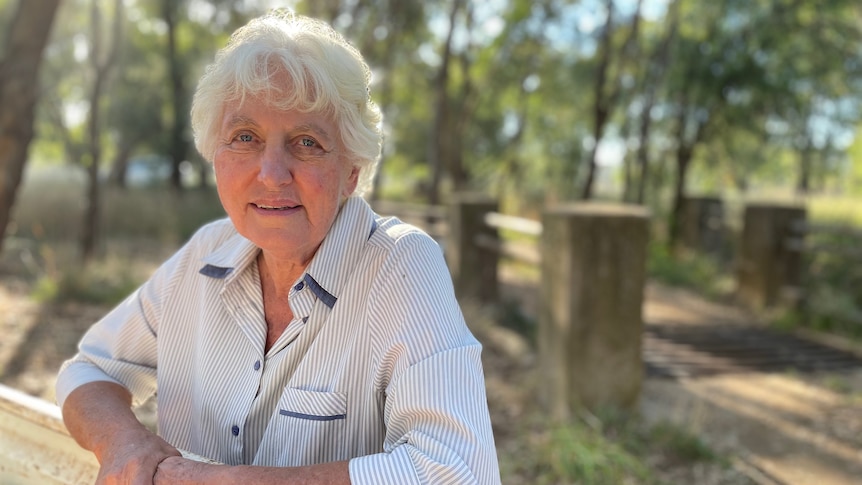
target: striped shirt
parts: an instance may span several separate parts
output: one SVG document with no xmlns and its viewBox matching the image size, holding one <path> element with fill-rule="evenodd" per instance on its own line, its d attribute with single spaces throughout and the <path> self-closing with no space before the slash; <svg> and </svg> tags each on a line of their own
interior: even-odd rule
<svg viewBox="0 0 862 485">
<path fill-rule="evenodd" d="M 159 434 L 175 446 L 227 464 L 298 466 L 348 459 L 351 481 L 356 484 L 500 483 L 499 472 L 487 405 L 480 357 L 481 347 L 464 323 L 439 246 L 419 229 L 392 218 L 380 218 L 360 197 L 349 198 L 303 276 L 298 279 L 288 299 L 295 318 L 274 345 L 265 353 L 266 326 L 256 257 L 259 249 L 237 233 L 229 220 L 216 221 L 202 228 L 140 288 L 83 335 L 77 355 L 65 363 L 57 379 L 57 396 L 60 406 L 74 388 L 90 381 L 109 380 L 126 386 L 138 404 L 157 392 Z"/>
</svg>

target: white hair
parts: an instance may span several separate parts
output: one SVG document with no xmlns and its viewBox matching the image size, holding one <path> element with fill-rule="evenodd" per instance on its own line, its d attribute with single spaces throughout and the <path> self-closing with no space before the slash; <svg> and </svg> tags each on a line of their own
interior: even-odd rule
<svg viewBox="0 0 862 485">
<path fill-rule="evenodd" d="M 382 140 L 380 110 L 370 97 L 371 72 L 360 53 L 330 26 L 321 21 L 287 12 L 274 12 L 253 20 L 233 33 L 227 45 L 216 54 L 215 61 L 207 68 L 198 85 L 191 108 L 191 122 L 197 149 L 205 159 L 212 162 L 218 143 L 218 134 L 227 104 L 235 102 L 242 103 L 247 96 L 260 97 L 276 109 L 323 113 L 335 122 L 349 161 L 360 169 L 355 194 L 362 195 L 372 186 L 380 155 Z M 287 76 L 288 83 L 274 81 Z"/>
</svg>

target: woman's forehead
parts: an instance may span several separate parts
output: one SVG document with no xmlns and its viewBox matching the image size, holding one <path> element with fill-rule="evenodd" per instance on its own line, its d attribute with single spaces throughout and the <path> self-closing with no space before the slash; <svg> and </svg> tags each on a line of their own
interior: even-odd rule
<svg viewBox="0 0 862 485">
<path fill-rule="evenodd" d="M 332 139 L 336 139 L 337 124 L 325 113 L 295 109 L 283 109 L 270 103 L 266 98 L 250 97 L 242 101 L 234 101 L 226 105 L 222 117 L 222 128 L 227 129 L 246 126 L 258 126 L 274 122 L 280 126 L 294 130 L 310 131 L 322 136 Z"/>
</svg>

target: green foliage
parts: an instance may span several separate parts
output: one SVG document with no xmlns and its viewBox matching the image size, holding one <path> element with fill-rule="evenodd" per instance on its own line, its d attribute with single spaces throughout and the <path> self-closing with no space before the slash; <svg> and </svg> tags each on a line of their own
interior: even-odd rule
<svg viewBox="0 0 862 485">
<path fill-rule="evenodd" d="M 809 217 L 815 227 L 806 237 L 806 245 L 812 249 L 805 253 L 802 287 L 804 292 L 804 301 L 801 306 L 788 309 L 776 318 L 776 325 L 791 328 L 799 326 L 832 333 L 836 333 L 862 340 L 862 268 L 857 262 L 862 255 L 859 251 L 859 240 L 862 235 L 862 203 L 854 199 L 834 197 L 819 197 L 808 199 Z"/>
<path fill-rule="evenodd" d="M 616 1 L 606 93 L 621 87 L 604 135 L 627 145 L 630 160 L 639 143 L 638 122 L 648 93 L 652 93 L 648 145 L 647 201 L 665 201 L 677 171 L 673 163 L 682 145 L 693 150 L 693 169 L 682 190 L 753 190 L 767 185 L 789 187 L 801 179 L 801 153 L 805 151 L 817 189 L 840 183 L 845 190 L 853 190 L 852 159 L 845 152 L 847 134 L 858 121 L 862 72 L 859 2 L 841 0 L 825 4 L 812 0 L 679 2 L 642 16 L 633 45 L 626 43 L 632 24 L 632 8 Z M 535 210 L 550 201 L 576 198 L 584 176 L 584 162 L 592 143 L 596 77 L 601 65 L 598 46 L 604 19 L 602 9 L 589 9 L 576 2 L 511 0 L 495 3 L 468 1 L 457 19 L 445 103 L 433 103 L 448 20 L 449 2 L 339 1 L 288 3 L 300 12 L 328 19 L 364 53 L 375 74 L 372 94 L 385 111 L 386 144 L 382 169 L 383 195 L 418 199 L 433 172 L 429 166 L 429 134 L 438 109 L 446 109 L 445 159 L 464 170 L 468 188 L 519 200 L 515 210 Z M 173 125 L 165 26 L 160 2 L 127 2 L 119 64 L 107 91 L 101 141 L 105 160 L 126 153 L 168 153 Z M 37 156 L 82 163 L 86 137 L 81 127 L 92 75 L 87 68 L 88 4 L 80 0 L 67 0 L 61 10 L 42 75 L 47 85 L 40 109 Z M 174 1 L 178 56 L 186 103 L 199 75 L 232 30 L 263 10 L 259 3 L 222 0 L 194 2 Z M 603 173 L 616 167 L 600 167 L 600 176 L 619 185 L 621 177 Z M 679 31 L 672 32 L 672 13 L 679 7 Z M 700 123 L 705 126 L 700 138 L 694 136 Z M 455 186 L 443 180 L 446 191 Z"/>
<path fill-rule="evenodd" d="M 558 428 L 552 431 L 548 446 L 549 463 L 554 473 L 568 482 L 591 484 L 621 483 L 627 478 L 633 477 L 642 482 L 650 473 L 639 460 L 617 443 L 609 442 L 601 435 L 583 426 L 573 426 L 569 425 Z"/>
<path fill-rule="evenodd" d="M 102 201 L 102 217 L 103 237 L 108 240 L 118 239 L 152 239 L 171 244 L 181 244 L 202 224 L 225 216 L 215 190 L 197 190 L 178 193 L 165 187 L 123 190 L 111 187 L 104 191 Z M 44 242 L 77 241 L 80 235 L 80 223 L 84 206 L 84 189 L 83 174 L 73 167 L 49 166 L 31 170 L 21 189 L 14 212 L 14 226 L 8 231 L 10 236 L 30 238 Z"/>
<path fill-rule="evenodd" d="M 662 422 L 649 429 L 647 433 L 641 438 L 646 438 L 643 443 L 649 446 L 654 446 L 665 451 L 668 461 L 678 460 L 685 462 L 705 462 L 718 461 L 726 463 L 726 458 L 720 455 L 706 444 L 703 440 L 679 427 L 666 422 Z"/>
<path fill-rule="evenodd" d="M 809 212 L 809 218 L 816 223 L 836 224 L 846 226 L 848 229 L 853 228 L 862 229 L 862 199 L 852 197 L 840 196 L 820 196 L 816 197 L 808 197 L 806 206 Z"/>
<path fill-rule="evenodd" d="M 14 13 L 13 9 L 17 7 L 17 1 L 11 0 L 0 0 L 0 32 L 8 32 L 8 25 Z M 6 36 L 0 36 L 0 58 L 5 52 Z"/>
<path fill-rule="evenodd" d="M 134 275 L 120 262 L 115 261 L 109 264 L 103 263 L 82 267 L 65 267 L 60 274 L 53 277 L 47 275 L 40 278 L 35 284 L 31 295 L 34 300 L 41 302 L 64 302 L 69 301 L 98 304 L 112 306 L 118 303 L 135 290 L 144 280 L 143 275 Z"/>
<path fill-rule="evenodd" d="M 14 216 L 14 224 L 7 233 L 15 243 L 7 246 L 4 257 L 7 266 L 34 283 L 33 296 L 37 301 L 82 301 L 101 304 L 114 304 L 126 296 L 148 277 L 156 265 L 165 259 L 196 230 L 205 223 L 223 217 L 224 213 L 214 191 L 190 191 L 180 194 L 163 187 L 122 190 L 112 189 L 105 192 L 102 216 L 104 231 L 100 258 L 85 266 L 77 262 L 80 213 L 83 206 L 83 183 L 79 171 L 73 168 L 47 167 L 31 171 L 20 193 Z"/>
<path fill-rule="evenodd" d="M 629 414 L 609 411 L 598 417 L 589 415 L 571 422 L 552 424 L 543 419 L 530 423 L 518 432 L 519 440 L 511 449 L 500 449 L 500 462 L 504 483 L 562 484 L 601 485 L 614 483 L 647 484 L 659 484 L 663 482 L 659 470 L 676 466 L 689 468 L 706 463 L 725 468 L 729 465 L 727 458 L 717 453 L 701 440 L 678 426 L 665 422 L 661 422 L 651 425 Z"/>
<path fill-rule="evenodd" d="M 712 257 L 690 251 L 682 250 L 676 255 L 672 254 L 664 244 L 654 241 L 649 244 L 647 266 L 648 276 L 668 285 L 677 286 L 692 289 L 703 295 L 715 298 L 727 296 L 732 285 L 732 275 L 728 274 L 726 265 L 722 265 Z"/>
</svg>

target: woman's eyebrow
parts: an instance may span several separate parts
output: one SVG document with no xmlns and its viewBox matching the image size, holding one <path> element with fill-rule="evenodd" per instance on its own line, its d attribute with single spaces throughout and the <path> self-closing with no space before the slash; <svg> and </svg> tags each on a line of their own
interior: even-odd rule
<svg viewBox="0 0 862 485">
<path fill-rule="evenodd" d="M 229 128 L 234 128 L 240 126 L 256 126 L 257 124 L 253 119 L 245 116 L 239 115 L 235 115 L 230 117 L 224 125 Z"/>
<path fill-rule="evenodd" d="M 307 122 L 294 127 L 289 131 L 296 132 L 312 132 L 319 136 L 328 140 L 331 139 L 330 134 L 320 125 L 316 123 L 312 122 Z"/>
</svg>

